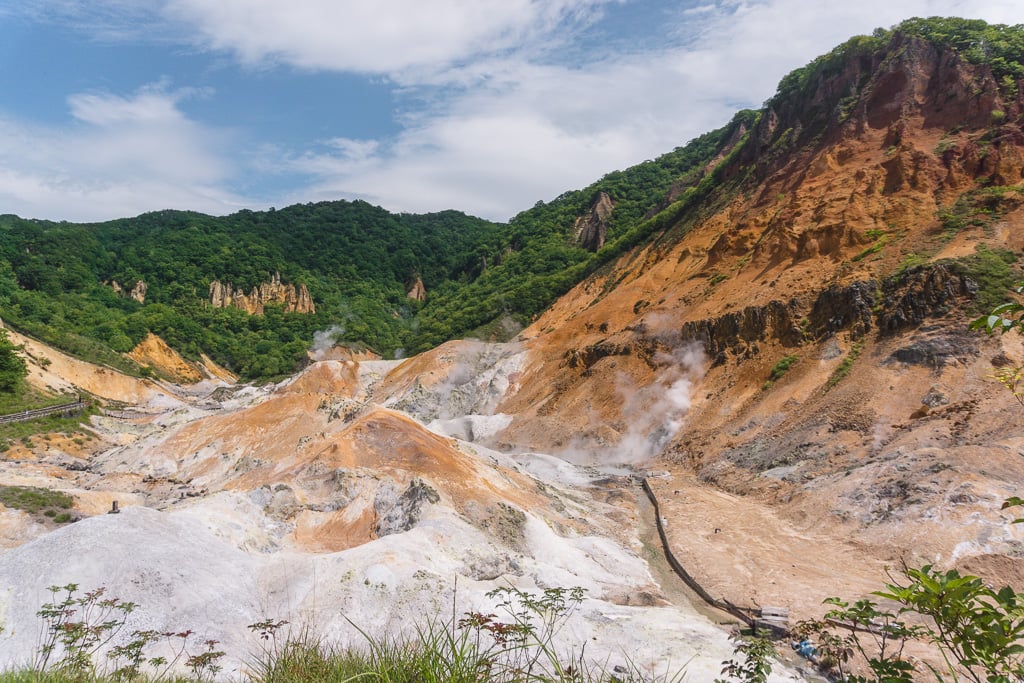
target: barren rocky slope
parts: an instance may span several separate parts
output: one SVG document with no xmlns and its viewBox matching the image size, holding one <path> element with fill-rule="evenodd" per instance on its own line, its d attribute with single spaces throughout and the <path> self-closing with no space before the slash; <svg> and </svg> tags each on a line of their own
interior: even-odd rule
<svg viewBox="0 0 1024 683">
<path fill-rule="evenodd" d="M 713 210 L 688 219 L 569 293 L 522 335 L 528 354 L 519 391 L 496 408 L 515 417 L 497 440 L 499 446 L 597 454 L 647 462 L 652 456 L 673 478 L 654 485 L 666 504 L 670 536 L 713 590 L 741 603 L 786 604 L 805 614 L 816 606 L 823 581 L 835 592 L 857 591 L 854 578 L 905 562 L 960 566 L 1022 589 L 1021 530 L 999 506 L 1024 480 L 1020 405 L 990 377 L 996 367 L 1024 363 L 1018 336 L 992 339 L 966 331 L 991 275 L 992 254 L 1019 255 L 1024 237 L 1020 89 L 1007 96 L 987 71 L 923 40 L 896 35 L 884 51 L 847 61 L 810 85 L 801 108 L 768 109 L 718 172 L 723 178 L 751 174 Z"/>
<path fill-rule="evenodd" d="M 111 387 L 119 397 L 131 392 L 138 400 L 93 420 L 94 440 L 82 445 L 54 436 L 32 447 L 13 447 L 0 465 L 1 481 L 64 491 L 74 496 L 79 522 L 62 527 L 13 509 L 2 512 L 3 542 L 9 548 L 0 558 L 0 592 L 4 629 L 0 637 L 0 657 L 7 666 L 27 661 L 38 641 L 38 607 L 50 598 L 45 587 L 73 582 L 86 589 L 104 585 L 110 594 L 141 604 L 128 623 L 132 629 L 195 630 L 231 654 L 229 674 L 241 673 L 259 642 L 246 626 L 265 619 L 284 619 L 342 645 L 361 642 L 356 626 L 370 633 L 398 633 L 455 611 L 498 611 L 486 592 L 505 585 L 536 593 L 547 588 L 582 586 L 587 598 L 559 640 L 565 648 L 581 648 L 609 668 L 630 661 L 650 672 L 686 669 L 702 681 L 714 675 L 731 650 L 727 632 L 682 601 L 670 602 L 644 557 L 639 487 L 628 471 L 578 467 L 542 453 L 501 453 L 470 441 L 499 430 L 507 421 L 496 415 L 475 415 L 513 389 L 523 349 L 456 342 L 438 350 L 433 367 L 408 380 L 421 359 L 399 362 L 321 361 L 280 385 L 258 388 L 209 381 L 187 387 L 154 384 L 116 375 Z M 64 367 L 66 381 L 87 382 L 95 370 L 71 364 Z M 57 365 L 60 354 L 35 345 L 37 363 Z M 424 410 L 435 415 L 429 427 L 410 415 Z M 116 499 L 121 513 L 105 514 Z"/>
<path fill-rule="evenodd" d="M 883 49 L 835 61 L 790 100 L 773 100 L 749 130 L 740 130 L 704 176 L 718 181 L 697 209 L 672 213 L 702 179 L 680 184 L 661 208 L 674 217 L 653 239 L 575 287 L 510 343 L 452 342 L 401 362 L 334 360 L 316 362 L 292 379 L 263 389 L 207 380 L 189 387 L 148 384 L 111 374 L 108 390 L 94 369 L 55 359 L 61 380 L 131 405 L 126 413 L 93 418 L 97 440 L 84 446 L 59 439 L 8 451 L 0 469 L 4 481 L 68 490 L 87 519 L 57 530 L 16 511 L 4 511 L 0 581 L 6 618 L 0 654 L 12 662 L 31 648 L 34 610 L 51 582 L 101 583 L 144 606 L 161 627 L 201 627 L 239 653 L 246 645 L 245 625 L 262 618 L 288 618 L 346 643 L 356 637 L 347 619 L 371 630 L 405 626 L 456 601 L 459 607 L 488 609 L 484 592 L 507 581 L 526 590 L 581 585 L 589 596 L 567 637 L 613 663 L 626 654 L 652 670 L 689 660 L 691 680 L 711 680 L 730 648 L 724 631 L 677 600 L 665 574 L 647 563 L 650 513 L 635 475 L 646 477 L 662 508 L 661 522 L 676 556 L 710 593 L 741 605 L 788 607 L 794 619 L 817 615 L 826 595 L 860 596 L 882 585 L 887 567 L 928 562 L 960 568 L 1024 590 L 1024 532 L 999 505 L 1024 482 L 1024 431 L 1020 405 L 990 376 L 995 366 L 1024 365 L 1021 337 L 990 338 L 967 331 L 967 323 L 1014 278 L 1010 263 L 1024 245 L 1024 97 L 948 49 L 897 33 Z M 121 515 L 100 515 L 115 498 L 125 509 Z"/>
</svg>

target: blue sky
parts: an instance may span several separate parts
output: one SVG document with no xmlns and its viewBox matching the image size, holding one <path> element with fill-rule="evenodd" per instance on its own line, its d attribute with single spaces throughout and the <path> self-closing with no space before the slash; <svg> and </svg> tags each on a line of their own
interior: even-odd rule
<svg viewBox="0 0 1024 683">
<path fill-rule="evenodd" d="M 453 208 L 497 220 L 591 182 L 606 173 L 654 157 L 728 121 L 737 108 L 758 106 L 772 94 L 780 77 L 849 37 L 914 16 L 957 15 L 1004 23 L 1024 23 L 1024 1 L 1009 0 L 485 0 L 0 0 L 0 212 L 55 220 L 94 221 L 172 207 L 218 214 L 312 201 L 361 198 L 394 211 L 424 212 Z"/>
</svg>

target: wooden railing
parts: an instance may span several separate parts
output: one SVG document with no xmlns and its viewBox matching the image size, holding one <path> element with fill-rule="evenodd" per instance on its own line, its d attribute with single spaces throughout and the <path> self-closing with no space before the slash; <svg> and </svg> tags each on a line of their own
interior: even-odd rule
<svg viewBox="0 0 1024 683">
<path fill-rule="evenodd" d="M 659 503 L 651 487 L 645 477 L 642 481 L 642 486 L 653 506 L 656 519 L 657 530 L 661 540 L 665 556 L 669 564 L 678 576 L 703 600 L 710 606 L 728 613 L 740 620 L 749 627 L 755 627 L 757 611 L 759 610 L 738 606 L 724 599 L 717 599 L 707 592 L 683 566 L 673 553 L 664 528 Z"/>
<path fill-rule="evenodd" d="M 27 421 L 56 414 L 68 415 L 82 411 L 88 408 L 89 404 L 87 401 L 78 400 L 74 402 L 60 405 L 30 410 L 4 415 L 0 415 L 0 424 L 14 423 Z"/>
</svg>

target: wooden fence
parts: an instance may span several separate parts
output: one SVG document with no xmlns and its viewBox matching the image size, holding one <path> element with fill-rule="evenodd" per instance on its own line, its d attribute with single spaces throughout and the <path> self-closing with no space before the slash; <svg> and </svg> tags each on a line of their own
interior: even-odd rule
<svg viewBox="0 0 1024 683">
<path fill-rule="evenodd" d="M 79 400 L 74 402 L 65 404 L 4 415 L 0 415 L 0 424 L 4 424 L 28 421 L 31 420 L 56 414 L 61 414 L 67 416 L 87 409 L 90 404 L 86 401 Z"/>
<path fill-rule="evenodd" d="M 756 617 L 758 610 L 738 606 L 724 599 L 717 599 L 710 595 L 683 566 L 674 554 L 670 546 L 662 521 L 662 517 L 658 500 L 646 479 L 642 479 L 642 486 L 654 508 L 658 533 L 662 542 L 664 553 L 669 564 L 680 578 L 702 599 L 709 605 L 733 615 L 749 627 L 754 628 L 757 622 Z"/>
</svg>

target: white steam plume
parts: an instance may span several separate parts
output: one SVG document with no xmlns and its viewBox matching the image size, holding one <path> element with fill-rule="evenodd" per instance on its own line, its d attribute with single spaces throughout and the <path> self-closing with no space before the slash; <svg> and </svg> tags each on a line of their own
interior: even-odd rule
<svg viewBox="0 0 1024 683">
<path fill-rule="evenodd" d="M 315 332 L 313 336 L 313 344 L 309 352 L 310 357 L 315 361 L 319 361 L 324 360 L 328 352 L 335 346 L 338 337 L 344 334 L 346 328 L 342 325 L 335 325 L 326 330 Z"/>
<path fill-rule="evenodd" d="M 670 354 L 659 354 L 657 360 L 666 367 L 650 385 L 638 388 L 626 374 L 620 374 L 615 388 L 621 399 L 621 420 L 627 426 L 616 444 L 606 447 L 587 447 L 582 440 L 573 442 L 561 456 L 579 464 L 642 464 L 659 454 L 672 440 L 682 427 L 691 404 L 692 391 L 706 371 L 707 360 L 701 344 L 693 343 L 676 350 Z"/>
</svg>

